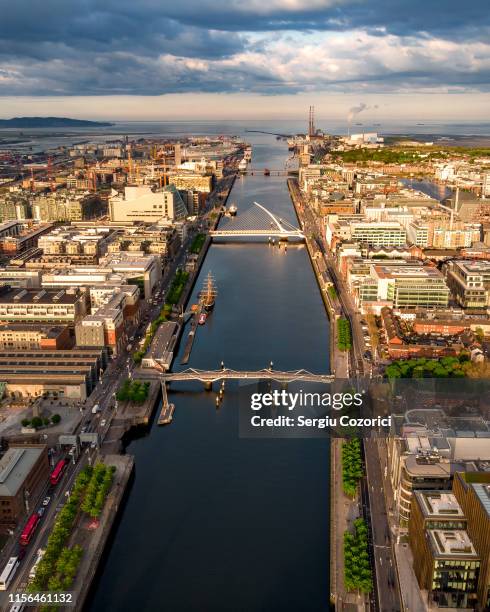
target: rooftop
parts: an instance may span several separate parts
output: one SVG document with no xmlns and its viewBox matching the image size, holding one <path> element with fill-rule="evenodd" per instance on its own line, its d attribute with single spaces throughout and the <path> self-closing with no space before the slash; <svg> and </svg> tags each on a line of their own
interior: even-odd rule
<svg viewBox="0 0 490 612">
<path fill-rule="evenodd" d="M 464 514 L 454 494 L 449 492 L 429 491 L 416 491 L 415 494 L 421 503 L 421 507 L 425 516 L 433 518 L 435 517 L 444 518 L 464 518 Z"/>
<path fill-rule="evenodd" d="M 0 288 L 0 303 L 32 304 L 50 304 L 54 303 L 69 304 L 74 304 L 79 301 L 80 297 L 79 293 L 67 290 L 47 289 L 26 289 L 12 288 L 9 286 L 4 286 Z"/>
<path fill-rule="evenodd" d="M 471 484 L 471 485 L 477 497 L 481 503 L 489 519 L 490 519 L 490 484 L 476 483 Z"/>
<path fill-rule="evenodd" d="M 425 531 L 428 537 L 436 556 L 453 558 L 458 557 L 479 559 L 479 557 L 472 543 L 466 530 L 446 530 L 433 529 Z"/>
<path fill-rule="evenodd" d="M 44 447 L 25 447 L 17 448 L 10 448 L 5 454 L 0 461 L 0 496 L 15 496 L 26 478 L 44 450 Z"/>
</svg>

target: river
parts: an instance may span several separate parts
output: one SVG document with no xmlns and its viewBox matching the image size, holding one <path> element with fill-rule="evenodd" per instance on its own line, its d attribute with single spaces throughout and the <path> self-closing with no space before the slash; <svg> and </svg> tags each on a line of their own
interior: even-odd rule
<svg viewBox="0 0 490 612">
<path fill-rule="evenodd" d="M 153 427 L 147 436 L 134 440 L 127 450 L 137 458 L 135 479 L 86 609 L 97 612 L 241 610 L 248 611 L 327 611 L 329 598 L 329 446 L 324 439 L 247 439 L 239 437 L 237 408 L 233 392 L 227 392 L 219 410 L 215 409 L 214 395 L 191 383 L 177 386 L 169 399 L 177 405 L 173 422 L 169 427 Z M 328 322 L 305 246 L 290 247 L 287 252 L 262 244 L 215 244 L 211 246 L 196 284 L 193 299 L 210 269 L 215 277 L 219 293 L 214 311 L 205 326 L 199 328 L 189 366 L 214 370 L 223 360 L 227 366 L 237 369 L 261 369 L 272 361 L 277 369 L 303 368 L 326 373 L 329 367 Z M 280 216 L 297 224 L 284 177 L 251 176 L 237 179 L 230 198 L 242 213 L 255 199 Z M 268 135 L 246 134 L 254 146 L 254 166 L 283 167 L 287 154 L 285 144 Z"/>
</svg>

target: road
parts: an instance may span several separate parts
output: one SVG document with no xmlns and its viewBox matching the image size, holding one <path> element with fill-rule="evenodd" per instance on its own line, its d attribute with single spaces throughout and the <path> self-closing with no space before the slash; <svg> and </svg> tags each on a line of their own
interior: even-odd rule
<svg viewBox="0 0 490 612">
<path fill-rule="evenodd" d="M 371 554 L 375 562 L 375 573 L 377 609 L 383 612 L 398 612 L 402 610 L 400 594 L 398 584 L 395 558 L 386 508 L 382 474 L 376 439 L 364 439 L 364 446 L 366 473 L 364 496 L 363 502 L 365 517 L 369 522 L 371 530 Z"/>
</svg>

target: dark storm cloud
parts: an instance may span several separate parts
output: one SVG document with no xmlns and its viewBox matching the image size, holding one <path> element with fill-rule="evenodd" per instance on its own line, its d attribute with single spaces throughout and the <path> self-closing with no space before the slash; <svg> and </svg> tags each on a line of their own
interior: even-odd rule
<svg viewBox="0 0 490 612">
<path fill-rule="evenodd" d="M 414 87 L 458 87 L 488 90 L 490 13 L 487 0 L 474 0 L 464 5 L 454 0 L 439 2 L 395 0 L 182 0 L 46 0 L 42 2 L 0 0 L 0 95 L 156 94 L 195 91 L 213 92 L 248 91 L 270 94 L 299 92 L 307 88 L 340 90 L 348 84 L 364 83 L 369 90 L 394 90 L 409 83 Z M 399 43 L 392 53 L 411 58 L 394 68 L 388 51 L 384 54 L 370 42 L 334 50 L 322 46 L 322 38 L 339 31 L 348 34 L 353 31 L 364 32 L 382 42 L 393 36 Z M 423 44 L 436 39 L 455 42 L 462 47 L 461 59 L 445 61 L 438 50 Z M 294 53 L 301 54 L 303 44 L 297 40 L 298 32 L 306 33 L 305 44 L 319 46 L 318 57 L 304 60 L 303 66 L 294 63 Z M 320 66 L 322 58 L 329 65 L 340 63 L 339 74 L 325 74 Z"/>
<path fill-rule="evenodd" d="M 490 26 L 490 13 L 488 0 L 473 0 L 463 5 L 460 0 L 345 0 L 317 2 L 254 2 L 248 11 L 247 3 L 240 0 L 225 2 L 189 0 L 166 9 L 168 15 L 183 23 L 234 31 L 264 31 L 289 29 L 334 30 L 365 29 L 380 33 L 384 31 L 400 36 L 423 33 L 454 38 L 469 36 L 487 37 Z"/>
</svg>

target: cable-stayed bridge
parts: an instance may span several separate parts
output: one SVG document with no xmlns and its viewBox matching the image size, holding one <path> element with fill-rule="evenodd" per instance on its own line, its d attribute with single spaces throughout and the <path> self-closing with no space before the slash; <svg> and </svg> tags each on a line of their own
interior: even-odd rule
<svg viewBox="0 0 490 612">
<path fill-rule="evenodd" d="M 268 210 L 260 203 L 254 201 L 254 206 L 239 214 L 235 217 L 224 217 L 220 223 L 218 229 L 211 231 L 209 236 L 216 237 L 265 237 L 277 239 L 294 239 L 304 240 L 305 236 L 301 230 L 283 219 L 277 217 Z"/>
</svg>

